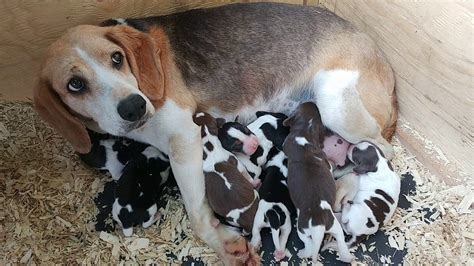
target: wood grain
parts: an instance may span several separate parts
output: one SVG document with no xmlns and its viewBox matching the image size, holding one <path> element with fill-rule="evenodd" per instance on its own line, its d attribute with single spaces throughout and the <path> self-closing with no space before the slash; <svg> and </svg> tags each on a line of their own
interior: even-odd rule
<svg viewBox="0 0 474 266">
<path fill-rule="evenodd" d="M 473 50 L 472 2 L 438 1 L 434 2 L 422 1 L 382 1 L 338 0 L 334 6 L 337 14 L 352 22 L 365 31 L 375 40 L 384 52 L 393 66 L 396 76 L 397 90 L 401 114 L 419 131 L 440 147 L 446 155 L 468 173 L 473 173 L 474 156 L 472 155 L 474 139 L 473 120 L 474 115 L 473 66 L 474 57 Z"/>
<path fill-rule="evenodd" d="M 42 56 L 47 46 L 62 35 L 68 28 L 82 24 L 96 24 L 104 19 L 116 17 L 139 17 L 157 15 L 162 15 L 179 12 L 195 8 L 210 7 L 236 2 L 256 2 L 254 1 L 232 1 L 228 0 L 220 1 L 213 0 L 209 1 L 185 0 L 150 0 L 118 1 L 114 0 L 80 1 L 61 1 L 57 0 L 39 1 L 2 0 L 0 4 L 0 99 L 13 100 L 24 100 L 31 97 L 32 89 Z M 303 0 L 287 0 L 275 2 L 284 2 L 296 4 L 303 4 Z"/>
</svg>

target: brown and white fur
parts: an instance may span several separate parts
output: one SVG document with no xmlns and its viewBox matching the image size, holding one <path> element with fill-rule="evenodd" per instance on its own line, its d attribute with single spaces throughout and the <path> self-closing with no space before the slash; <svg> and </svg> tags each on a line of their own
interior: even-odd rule
<svg viewBox="0 0 474 266">
<path fill-rule="evenodd" d="M 194 115 L 194 122 L 201 127 L 201 134 L 203 146 L 203 168 L 205 179 L 206 194 L 211 208 L 214 212 L 223 217 L 232 225 L 243 228 L 244 234 L 249 234 L 252 230 L 253 224 L 259 201 L 258 192 L 254 190 L 251 182 L 251 178 L 248 174 L 246 169 L 237 159 L 235 155 L 223 148 L 218 137 L 218 124 L 215 118 L 206 113 L 200 112 Z"/>
<path fill-rule="evenodd" d="M 336 200 L 342 201 L 335 204 L 342 204 L 341 221 L 344 231 L 353 237 L 346 243 L 350 246 L 353 246 L 362 240 L 367 236 L 375 233 L 385 224 L 391 219 L 397 206 L 400 190 L 400 178 L 394 171 L 390 163 L 384 156 L 380 149 L 370 142 L 362 142 L 355 145 L 351 145 L 348 152 L 348 159 L 355 164 L 354 173 L 346 175 L 340 179 L 343 184 L 338 188 Z M 334 243 L 328 243 L 325 247 L 335 247 Z"/>
<path fill-rule="evenodd" d="M 372 40 L 347 22 L 327 10 L 305 6 L 269 3 L 253 3 L 228 5 L 209 9 L 198 9 L 168 16 L 137 19 L 108 20 L 100 26 L 85 25 L 72 28 L 51 45 L 45 56 L 34 91 L 35 108 L 44 120 L 56 129 L 79 153 L 88 153 L 91 145 L 85 126 L 94 130 L 123 136 L 153 145 L 170 156 L 170 162 L 192 225 L 197 235 L 213 248 L 226 263 L 246 262 L 252 258 L 242 237 L 225 227 L 214 228 L 211 223 L 213 215 L 206 201 L 202 163 L 200 129 L 193 122 L 192 115 L 199 110 L 206 111 L 215 116 L 233 120 L 238 114 L 242 121 L 250 121 L 257 109 L 290 114 L 301 101 L 314 101 L 320 107 L 323 124 L 353 144 L 367 139 L 380 146 L 389 159 L 393 154 L 389 141 L 395 130 L 397 111 L 392 69 Z M 138 105 L 130 104 L 130 110 L 140 114 L 130 121 L 123 119 L 118 112 L 119 103 L 137 93 L 146 103 Z"/>
<path fill-rule="evenodd" d="M 322 150 L 322 146 L 324 139 L 324 129 L 318 109 L 314 103 L 307 102 L 300 105 L 293 116 L 284 121 L 284 126 L 290 126 L 290 132 L 283 145 L 283 149 L 288 158 L 288 175 L 287 180 L 290 196 L 297 210 L 297 234 L 304 244 L 304 248 L 298 252 L 298 256 L 302 258 L 312 257 L 313 263 L 317 261 L 320 249 L 325 233 L 329 233 L 336 238 L 340 259 L 345 262 L 350 262 L 352 257 L 344 241 L 344 235 L 342 227 L 334 215 L 332 208 L 335 200 L 336 192 L 331 166 L 325 154 Z"/>
</svg>

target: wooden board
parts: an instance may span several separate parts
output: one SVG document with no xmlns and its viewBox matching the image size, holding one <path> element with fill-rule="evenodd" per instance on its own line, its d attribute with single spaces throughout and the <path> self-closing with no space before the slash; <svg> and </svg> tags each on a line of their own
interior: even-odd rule
<svg viewBox="0 0 474 266">
<path fill-rule="evenodd" d="M 472 155 L 474 138 L 473 127 L 474 107 L 473 78 L 473 30 L 472 21 L 473 6 L 471 1 L 384 1 L 335 0 L 319 2 L 335 12 L 339 15 L 355 24 L 370 35 L 377 42 L 388 58 L 395 70 L 398 96 L 401 115 L 408 120 L 415 129 L 425 135 L 442 149 L 448 158 L 456 163 L 469 174 L 473 173 L 474 156 Z"/>
<path fill-rule="evenodd" d="M 0 99 L 17 100 L 24 100 L 31 97 L 33 85 L 42 56 L 47 46 L 62 35 L 69 28 L 81 24 L 95 24 L 107 18 L 120 17 L 138 17 L 169 14 L 196 8 L 209 7 L 227 4 L 231 2 L 253 2 L 249 1 L 213 0 L 209 1 L 187 0 L 169 0 L 151 1 L 145 0 L 123 1 L 100 0 L 96 1 L 89 0 L 85 1 L 26 1 L 6 0 L 0 2 Z M 298 4 L 303 4 L 303 0 L 284 0 L 279 2 L 284 2 Z M 317 4 L 317 0 L 310 0 L 308 4 Z"/>
</svg>

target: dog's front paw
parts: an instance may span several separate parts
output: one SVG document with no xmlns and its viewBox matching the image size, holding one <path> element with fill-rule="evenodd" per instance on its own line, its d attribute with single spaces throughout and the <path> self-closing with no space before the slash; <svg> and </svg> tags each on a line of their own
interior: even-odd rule
<svg viewBox="0 0 474 266">
<path fill-rule="evenodd" d="M 278 261 L 279 261 L 285 258 L 286 254 L 285 255 L 285 250 L 275 250 L 274 255 L 275 260 Z"/>
<path fill-rule="evenodd" d="M 255 249 L 242 237 L 237 238 L 231 241 L 227 241 L 224 245 L 224 249 L 226 253 L 225 264 L 228 265 L 249 265 L 251 266 L 256 265 L 260 265 L 260 257 L 256 253 Z"/>
</svg>

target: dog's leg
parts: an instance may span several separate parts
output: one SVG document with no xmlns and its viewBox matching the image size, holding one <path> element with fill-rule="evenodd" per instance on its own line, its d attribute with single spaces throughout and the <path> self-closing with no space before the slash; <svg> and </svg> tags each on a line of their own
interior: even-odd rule
<svg viewBox="0 0 474 266">
<path fill-rule="evenodd" d="M 335 181 L 336 187 L 336 198 L 335 203 L 333 207 L 333 211 L 340 212 L 343 204 L 347 203 L 347 201 L 352 200 L 356 195 L 358 190 L 359 178 L 356 174 L 350 173 Z"/>
<path fill-rule="evenodd" d="M 199 127 L 194 124 L 191 119 L 184 125 L 187 132 L 180 135 L 175 135 L 170 138 L 169 154 L 171 167 L 182 196 L 191 225 L 198 236 L 217 252 L 226 265 L 237 263 L 244 263 L 251 259 L 248 245 L 245 239 L 236 232 L 229 229 L 223 225 L 213 226 L 214 216 L 205 197 L 205 181 L 202 166 L 202 158 L 203 154 Z"/>
<path fill-rule="evenodd" d="M 335 238 L 337 246 L 339 252 L 340 260 L 347 263 L 351 262 L 353 258 L 349 251 L 348 247 L 345 242 L 344 235 L 341 225 L 333 214 L 334 217 L 334 221 L 332 227 L 327 231 Z"/>
<path fill-rule="evenodd" d="M 280 227 L 280 231 L 281 231 L 279 240 L 280 244 L 281 250 L 275 250 L 275 259 L 278 261 L 284 258 L 286 254 L 285 255 L 286 250 L 286 246 L 291 230 L 291 219 L 288 211 L 285 221 L 285 223 Z"/>
<path fill-rule="evenodd" d="M 271 228 L 271 232 L 272 240 L 274 244 L 275 248 L 275 254 L 279 252 L 282 248 L 280 245 L 280 232 L 281 232 L 280 228 Z"/>
<path fill-rule="evenodd" d="M 157 206 L 158 205 L 154 204 L 149 208 L 148 207 L 147 211 L 150 217 L 148 220 L 143 222 L 142 224 L 143 228 L 147 228 L 150 227 L 150 226 L 161 218 L 161 215 L 158 211 Z"/>
<path fill-rule="evenodd" d="M 381 126 L 375 118 L 381 116 L 375 109 L 370 114 L 362 101 L 358 91 L 360 73 L 358 71 L 340 70 L 321 70 L 315 76 L 313 80 L 316 103 L 320 111 L 323 124 L 338 134 L 351 143 L 357 143 L 366 140 L 370 141 L 378 145 L 390 160 L 393 156 L 393 148 L 382 136 L 382 131 Z"/>
<path fill-rule="evenodd" d="M 310 258 L 313 252 L 313 247 L 310 235 L 306 233 L 300 232 L 300 230 L 297 230 L 298 235 L 300 239 L 304 244 L 304 248 L 298 251 L 297 255 L 301 258 Z"/>
<path fill-rule="evenodd" d="M 323 225 L 317 225 L 309 228 L 313 245 L 313 249 L 311 252 L 312 262 L 315 263 L 318 259 L 319 255 L 319 251 L 324 237 L 325 231 L 325 226 Z"/>
<path fill-rule="evenodd" d="M 264 218 L 264 214 L 266 210 L 266 208 L 264 208 L 264 202 L 263 200 L 259 202 L 259 204 L 258 209 L 255 216 L 252 231 L 252 235 L 251 242 L 250 242 L 254 249 L 258 250 L 260 248 L 261 242 L 261 237 L 260 233 L 262 229 L 265 225 Z"/>
</svg>

